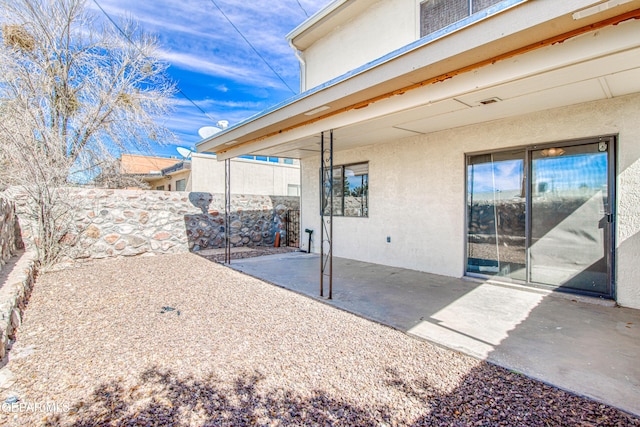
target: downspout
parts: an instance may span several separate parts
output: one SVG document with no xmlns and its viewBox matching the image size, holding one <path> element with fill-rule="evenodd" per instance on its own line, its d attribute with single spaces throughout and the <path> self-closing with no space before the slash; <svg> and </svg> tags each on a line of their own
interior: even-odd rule
<svg viewBox="0 0 640 427">
<path fill-rule="evenodd" d="M 293 43 L 292 39 L 289 39 L 289 45 L 294 51 L 296 57 L 300 63 L 300 92 L 304 92 L 306 89 L 306 63 L 304 59 L 303 54 Z"/>
</svg>

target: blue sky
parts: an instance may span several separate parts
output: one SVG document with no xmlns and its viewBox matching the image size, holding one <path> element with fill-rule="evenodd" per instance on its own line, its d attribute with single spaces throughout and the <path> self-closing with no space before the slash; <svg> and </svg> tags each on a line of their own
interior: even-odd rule
<svg viewBox="0 0 640 427">
<path fill-rule="evenodd" d="M 200 127 L 215 125 L 215 121 L 228 120 L 232 125 L 292 96 L 299 91 L 299 64 L 284 36 L 306 19 L 325 6 L 331 0 L 179 0 L 97 0 L 98 4 L 116 21 L 128 16 L 137 21 L 144 30 L 158 36 L 162 59 L 170 64 L 169 73 L 181 90 L 212 118 L 213 122 L 186 99 L 177 93 L 175 112 L 163 123 L 176 135 L 180 146 L 192 148 L 200 139 L 197 132 Z M 216 4 L 282 78 L 285 83 L 265 64 L 216 7 Z M 155 155 L 178 155 L 174 145 L 152 147 Z M 102 13 L 92 1 L 86 4 L 98 14 Z"/>
<path fill-rule="evenodd" d="M 534 160 L 533 175 L 533 188 L 537 188 L 537 183 L 546 183 L 549 190 L 572 190 L 584 188 L 595 190 L 602 190 L 607 184 L 607 153 L 593 152 L 591 153 L 569 154 L 560 157 L 538 158 Z M 491 163 L 475 164 L 473 172 L 469 166 L 468 182 L 469 190 L 474 192 L 474 197 L 492 197 L 494 188 L 508 197 L 521 194 L 521 189 L 523 181 L 524 165 L 524 160 L 504 160 Z"/>
</svg>

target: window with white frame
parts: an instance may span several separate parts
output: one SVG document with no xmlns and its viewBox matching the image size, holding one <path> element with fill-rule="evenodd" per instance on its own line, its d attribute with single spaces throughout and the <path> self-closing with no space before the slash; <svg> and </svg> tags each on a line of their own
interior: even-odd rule
<svg viewBox="0 0 640 427">
<path fill-rule="evenodd" d="M 186 179 L 179 179 L 181 180 L 177 180 L 175 184 L 176 186 L 176 191 L 185 191 L 186 189 Z"/>
</svg>

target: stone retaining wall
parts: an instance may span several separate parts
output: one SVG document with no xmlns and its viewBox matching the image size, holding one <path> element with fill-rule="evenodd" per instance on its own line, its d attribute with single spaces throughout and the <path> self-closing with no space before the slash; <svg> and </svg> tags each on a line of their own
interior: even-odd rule
<svg viewBox="0 0 640 427">
<path fill-rule="evenodd" d="M 130 190 L 86 189 L 65 189 L 67 199 L 72 200 L 71 207 L 74 225 L 63 239 L 73 244 L 67 255 L 70 259 L 89 259 L 139 255 L 147 253 L 170 253 L 196 251 L 206 248 L 224 247 L 224 194 Z M 287 209 L 299 209 L 299 198 L 279 196 L 233 195 L 231 203 L 230 228 L 232 246 L 258 246 L 273 245 L 276 230 L 283 232 L 282 221 Z M 28 247 L 33 245 L 31 227 L 23 226 L 23 237 Z M 27 202 L 16 196 L 16 201 L 19 215 Z"/>
<path fill-rule="evenodd" d="M 36 275 L 36 266 L 32 252 L 24 254 L 21 250 L 23 248 L 19 224 L 14 203 L 0 197 L 0 360 L 4 357 L 11 341 L 15 338 L 15 331 L 21 323 L 22 315 Z"/>
<path fill-rule="evenodd" d="M 18 224 L 14 204 L 0 197 L 0 271 L 7 260 L 16 253 L 19 248 L 20 236 Z"/>
<path fill-rule="evenodd" d="M 286 228 L 284 223 L 287 210 L 299 210 L 299 198 L 282 196 L 237 195 L 232 197 L 230 216 L 230 239 L 232 247 L 249 246 L 273 246 L 276 231 L 281 234 L 281 241 L 285 241 Z M 207 205 L 200 213 L 185 215 L 186 231 L 189 249 L 195 251 L 207 248 L 219 248 L 224 246 L 224 196 L 220 194 L 200 193 L 190 193 L 190 197 L 195 205 L 202 206 Z"/>
<path fill-rule="evenodd" d="M 25 308 L 35 281 L 37 270 L 34 252 L 23 252 L 11 260 L 11 271 L 6 275 L 0 275 L 4 279 L 0 281 L 0 360 L 4 357 L 11 343 L 15 338 L 16 330 L 21 324 Z"/>
</svg>

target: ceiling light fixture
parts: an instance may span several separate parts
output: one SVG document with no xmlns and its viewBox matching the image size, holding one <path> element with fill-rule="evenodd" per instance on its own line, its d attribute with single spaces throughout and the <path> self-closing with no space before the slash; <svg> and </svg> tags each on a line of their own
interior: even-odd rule
<svg viewBox="0 0 640 427">
<path fill-rule="evenodd" d="M 605 2 L 591 7 L 574 13 L 572 16 L 574 20 L 578 20 L 587 17 L 604 11 L 629 2 L 633 0 L 610 0 Z"/>
<path fill-rule="evenodd" d="M 540 152 L 541 156 L 546 157 L 555 157 L 563 155 L 565 153 L 565 149 L 552 147 L 543 150 Z"/>
</svg>

